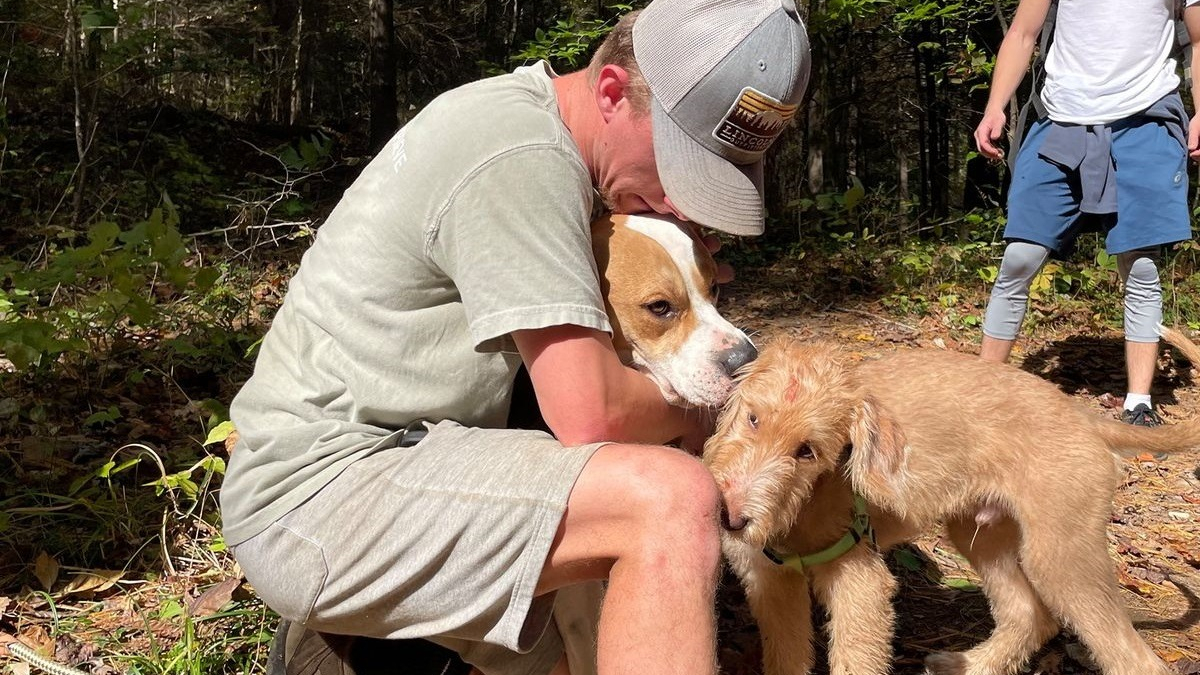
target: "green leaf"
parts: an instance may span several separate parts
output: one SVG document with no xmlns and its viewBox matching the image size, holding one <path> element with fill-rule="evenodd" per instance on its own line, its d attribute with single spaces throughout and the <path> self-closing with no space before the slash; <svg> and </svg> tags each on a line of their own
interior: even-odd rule
<svg viewBox="0 0 1200 675">
<path fill-rule="evenodd" d="M 196 271 L 193 277 L 192 282 L 196 290 L 202 293 L 208 292 L 219 280 L 221 276 L 221 271 L 215 267 L 202 267 Z"/>
<path fill-rule="evenodd" d="M 209 432 L 203 445 L 208 445 L 225 441 L 236 429 L 232 421 L 225 421 L 212 428 Z"/>
<path fill-rule="evenodd" d="M 866 194 L 865 188 L 857 176 L 851 175 L 851 186 L 844 195 L 844 205 L 847 210 L 853 210 L 862 200 Z"/>
<path fill-rule="evenodd" d="M 899 548 L 894 551 L 893 556 L 897 563 L 906 569 L 913 571 L 920 571 L 923 566 L 922 560 L 907 548 Z"/>
<path fill-rule="evenodd" d="M 960 590 L 973 591 L 979 590 L 979 586 L 969 580 L 961 578 L 943 577 L 940 582 L 941 585 L 946 587 Z"/>
<path fill-rule="evenodd" d="M 83 12 L 80 17 L 80 25 L 85 32 L 90 32 L 102 29 L 110 29 L 114 28 L 118 25 L 119 19 L 117 13 L 107 6 L 100 8 L 91 8 Z"/>
</svg>

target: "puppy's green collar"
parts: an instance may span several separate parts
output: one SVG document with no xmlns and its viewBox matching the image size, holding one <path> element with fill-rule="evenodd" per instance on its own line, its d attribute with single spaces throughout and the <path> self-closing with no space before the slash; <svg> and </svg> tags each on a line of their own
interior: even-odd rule
<svg viewBox="0 0 1200 675">
<path fill-rule="evenodd" d="M 867 539 L 873 548 L 876 544 L 874 531 L 871 527 L 866 500 L 855 492 L 853 502 L 853 518 L 850 528 L 844 536 L 832 545 L 820 551 L 803 556 L 783 552 L 768 546 L 763 549 L 765 556 L 777 565 L 785 565 L 802 573 L 814 566 L 827 563 L 837 559 L 849 551 L 863 539 Z"/>
</svg>

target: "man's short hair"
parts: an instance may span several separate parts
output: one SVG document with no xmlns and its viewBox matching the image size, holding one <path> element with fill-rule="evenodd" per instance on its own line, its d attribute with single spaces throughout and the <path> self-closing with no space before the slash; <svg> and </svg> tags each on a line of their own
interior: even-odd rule
<svg viewBox="0 0 1200 675">
<path fill-rule="evenodd" d="M 623 16 L 597 49 L 590 62 L 588 69 L 588 82 L 595 83 L 603 66 L 610 64 L 623 68 L 629 74 L 629 81 L 626 91 L 626 96 L 632 104 L 636 112 L 643 114 L 648 113 L 650 100 L 649 88 L 636 61 L 633 44 L 633 25 L 641 10 L 635 10 Z"/>
</svg>

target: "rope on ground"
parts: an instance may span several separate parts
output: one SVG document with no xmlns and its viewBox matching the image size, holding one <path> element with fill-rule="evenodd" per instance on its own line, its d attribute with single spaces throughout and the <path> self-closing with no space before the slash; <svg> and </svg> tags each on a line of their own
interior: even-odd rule
<svg viewBox="0 0 1200 675">
<path fill-rule="evenodd" d="M 89 675 L 89 673 L 54 661 L 39 654 L 33 649 L 21 642 L 13 642 L 6 645 L 8 652 L 23 661 L 39 669 L 55 675 Z"/>
</svg>

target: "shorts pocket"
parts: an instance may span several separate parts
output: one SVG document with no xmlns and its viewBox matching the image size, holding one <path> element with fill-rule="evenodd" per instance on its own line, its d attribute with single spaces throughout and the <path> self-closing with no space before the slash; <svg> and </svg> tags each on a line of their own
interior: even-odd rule
<svg viewBox="0 0 1200 675">
<path fill-rule="evenodd" d="M 323 550 L 318 543 L 280 523 L 276 522 L 259 534 L 233 548 L 234 555 L 257 594 L 273 610 L 286 619 L 301 623 L 307 623 L 328 575 L 328 568 Z"/>
</svg>

